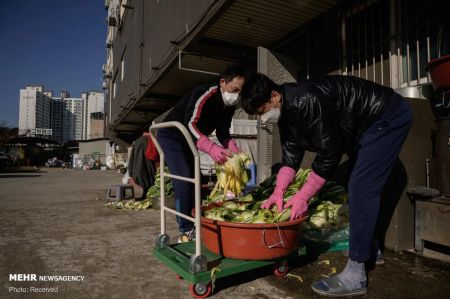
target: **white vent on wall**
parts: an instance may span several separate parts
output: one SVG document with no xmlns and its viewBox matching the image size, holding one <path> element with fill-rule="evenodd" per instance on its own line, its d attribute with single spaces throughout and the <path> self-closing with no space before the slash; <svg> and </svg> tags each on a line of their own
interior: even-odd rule
<svg viewBox="0 0 450 299">
<path fill-rule="evenodd" d="M 257 136 L 257 120 L 236 119 L 233 119 L 231 124 L 230 133 L 230 134 L 234 135 L 238 135 Z"/>
</svg>

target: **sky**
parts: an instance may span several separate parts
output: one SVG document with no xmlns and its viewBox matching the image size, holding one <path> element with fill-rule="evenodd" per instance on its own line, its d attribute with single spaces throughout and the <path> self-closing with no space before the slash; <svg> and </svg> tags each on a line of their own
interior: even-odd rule
<svg viewBox="0 0 450 299">
<path fill-rule="evenodd" d="M 9 127 L 18 127 L 19 99 L 19 91 L 27 85 L 43 85 L 45 91 L 53 91 L 55 96 L 59 96 L 61 90 L 68 90 L 71 97 L 81 97 L 81 93 L 85 91 L 102 91 L 102 65 L 106 59 L 106 50 L 105 46 L 107 27 L 105 20 L 107 13 L 104 7 L 104 0 L 0 0 L 0 122 L 5 121 Z"/>
</svg>

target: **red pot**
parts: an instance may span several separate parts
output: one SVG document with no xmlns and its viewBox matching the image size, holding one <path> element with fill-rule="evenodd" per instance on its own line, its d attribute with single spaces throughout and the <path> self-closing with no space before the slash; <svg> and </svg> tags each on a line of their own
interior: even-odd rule
<svg viewBox="0 0 450 299">
<path fill-rule="evenodd" d="M 201 235 L 202 241 L 208 250 L 218 255 L 230 258 L 245 260 L 271 260 L 287 256 L 298 247 L 300 225 L 307 217 L 302 218 L 297 220 L 271 224 L 247 224 L 218 221 L 201 216 Z"/>
<path fill-rule="evenodd" d="M 432 60 L 428 63 L 427 68 L 430 73 L 431 78 L 433 87 L 436 90 L 443 90 L 450 89 L 450 55 L 446 55 L 439 58 Z"/>
</svg>

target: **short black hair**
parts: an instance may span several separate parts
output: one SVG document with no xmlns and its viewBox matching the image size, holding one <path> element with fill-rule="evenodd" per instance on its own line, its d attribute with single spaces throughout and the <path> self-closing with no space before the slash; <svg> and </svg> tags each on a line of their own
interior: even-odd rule
<svg viewBox="0 0 450 299">
<path fill-rule="evenodd" d="M 243 88 L 240 94 L 241 98 L 241 102 L 243 107 L 246 112 L 251 115 L 256 114 L 258 109 L 266 103 L 270 102 L 271 96 L 272 91 L 281 91 L 281 87 L 269 78 L 263 74 L 259 73 L 253 76 L 245 81 Z"/>
<path fill-rule="evenodd" d="M 245 81 L 246 80 L 250 77 L 252 73 L 251 69 L 243 64 L 239 63 L 235 63 L 227 68 L 224 72 L 220 74 L 220 79 L 224 79 L 226 83 L 231 82 L 234 78 L 238 77 L 242 77 Z"/>
</svg>

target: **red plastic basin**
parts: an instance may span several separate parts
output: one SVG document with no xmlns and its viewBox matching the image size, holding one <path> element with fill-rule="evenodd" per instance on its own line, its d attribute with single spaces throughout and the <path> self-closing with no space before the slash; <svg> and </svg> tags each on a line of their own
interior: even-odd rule
<svg viewBox="0 0 450 299">
<path fill-rule="evenodd" d="M 450 88 L 450 55 L 446 55 L 439 58 L 432 60 L 428 63 L 427 68 L 429 70 L 432 82 L 433 87 L 435 90 L 439 90 L 446 89 Z"/>
<path fill-rule="evenodd" d="M 244 260 L 271 260 L 287 256 L 298 247 L 300 225 L 307 217 L 302 218 L 291 222 L 289 221 L 280 223 L 268 224 L 250 224 L 234 223 L 214 220 L 201 216 L 201 235 L 202 241 L 207 249 L 216 254 L 225 257 Z"/>
</svg>

